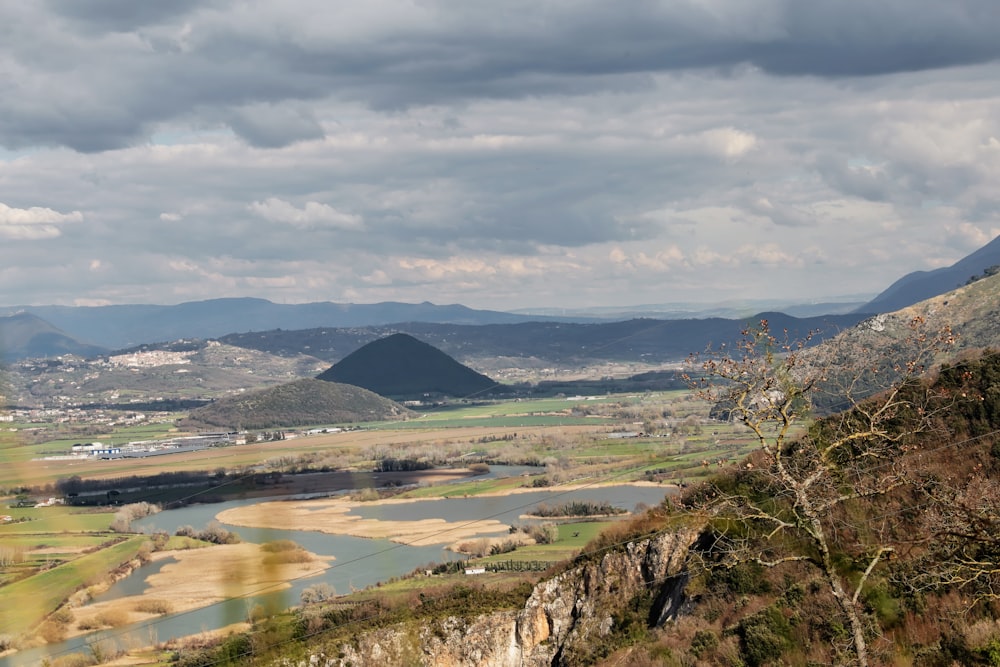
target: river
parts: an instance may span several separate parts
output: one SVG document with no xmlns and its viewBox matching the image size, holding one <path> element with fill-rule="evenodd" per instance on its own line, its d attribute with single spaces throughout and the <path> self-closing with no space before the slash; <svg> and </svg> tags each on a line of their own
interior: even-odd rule
<svg viewBox="0 0 1000 667">
<path fill-rule="evenodd" d="M 282 539 L 294 540 L 313 553 L 335 557 L 326 571 L 320 575 L 293 581 L 291 588 L 276 592 L 262 591 L 254 597 L 235 599 L 186 612 L 168 615 L 118 629 L 94 633 L 37 649 L 26 650 L 0 659 L 0 667 L 19 667 L 38 664 L 45 658 L 80 652 L 87 653 L 92 642 L 106 640 L 122 645 L 147 645 L 222 627 L 245 620 L 249 609 L 257 603 L 271 609 L 297 605 L 302 589 L 320 582 L 329 583 L 339 594 L 366 587 L 410 573 L 429 564 L 465 558 L 440 546 L 415 547 L 388 541 L 327 534 L 306 530 L 259 529 L 222 524 L 225 528 L 238 532 L 244 541 L 259 543 Z M 610 486 L 571 490 L 547 489 L 504 496 L 477 496 L 457 499 L 436 499 L 403 504 L 362 506 L 352 511 L 359 516 L 387 520 L 417 520 L 427 518 L 442 518 L 449 521 L 470 521 L 493 518 L 507 524 L 522 522 L 519 517 L 541 503 L 552 505 L 572 501 L 606 502 L 630 511 L 640 504 L 654 505 L 662 500 L 668 489 L 656 487 Z M 134 527 L 144 531 L 165 530 L 172 534 L 181 526 L 204 527 L 225 509 L 276 500 L 271 497 L 184 507 L 163 512 L 135 522 Z M 145 579 L 165 565 L 163 561 L 143 566 L 99 596 L 95 601 L 140 594 L 145 588 Z"/>
</svg>

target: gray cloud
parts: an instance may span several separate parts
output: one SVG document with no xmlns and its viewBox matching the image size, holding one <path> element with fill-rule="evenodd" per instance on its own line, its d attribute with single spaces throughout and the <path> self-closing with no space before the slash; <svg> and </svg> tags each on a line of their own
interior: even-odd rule
<svg viewBox="0 0 1000 667">
<path fill-rule="evenodd" d="M 904 273 L 954 261 L 1000 231 L 1000 138 L 997 18 L 987 2 L 802 3 L 789 0 L 617 3 L 573 0 L 491 6 L 453 2 L 123 3 L 110 0 L 84 5 L 56 0 L 0 6 L 0 205 L 38 221 L 0 226 L 0 303 L 161 302 L 242 294 L 287 300 L 435 300 L 493 307 L 699 300 L 730 297 L 734 289 L 802 298 L 877 291 Z"/>
<path fill-rule="evenodd" d="M 90 0 L 84 4 L 73 0 L 47 0 L 46 5 L 55 13 L 85 26 L 101 31 L 116 31 L 123 32 L 185 16 L 198 6 L 207 4 L 201 0 L 172 0 L 168 2 L 133 2 L 129 0 Z"/>
<path fill-rule="evenodd" d="M 307 111 L 269 105 L 254 105 L 253 107 L 237 110 L 227 123 L 235 132 L 252 145 L 261 148 L 278 148 L 300 141 L 323 138 L 324 134 L 323 130 L 312 114 Z"/>
<path fill-rule="evenodd" d="M 4 9 L 25 25 L 49 24 L 42 44 L 22 34 L 6 49 L 7 57 L 24 68 L 7 99 L 19 100 L 0 127 L 0 142 L 7 146 L 64 145 L 83 151 L 119 148 L 148 135 L 155 124 L 212 109 L 250 142 L 271 147 L 318 135 L 318 128 L 288 112 L 269 119 L 262 109 L 281 110 L 283 101 L 314 100 L 332 96 L 386 110 L 475 99 L 507 99 L 649 88 L 651 73 L 754 66 L 772 74 L 847 77 L 916 71 L 987 62 L 1000 58 L 999 19 L 992 0 L 816 3 L 775 0 L 750 5 L 735 1 L 714 3 L 710 9 L 696 2 L 660 3 L 549 2 L 500 11 L 495 8 L 434 1 L 412 6 L 373 2 L 368 10 L 336 3 L 285 3 L 269 6 L 234 3 L 216 6 L 199 3 L 133 3 L 111 0 L 86 4 L 51 0 L 45 5 L 72 22 L 54 24 L 43 11 Z M 63 53 L 61 66 L 44 68 L 46 77 L 29 83 L 31 59 L 41 47 Z M 81 22 L 117 33 L 72 33 L 72 26 Z M 256 114 L 242 108 L 256 104 Z"/>
</svg>

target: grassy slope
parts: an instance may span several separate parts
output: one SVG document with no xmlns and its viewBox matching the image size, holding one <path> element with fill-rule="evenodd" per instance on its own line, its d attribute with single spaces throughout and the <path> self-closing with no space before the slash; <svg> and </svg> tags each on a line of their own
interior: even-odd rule
<svg viewBox="0 0 1000 667">
<path fill-rule="evenodd" d="M 133 558 L 147 538 L 143 536 L 132 536 L 119 543 L 28 578 L 0 588 L 0 626 L 9 634 L 20 634 L 34 627 L 66 600 L 73 592 L 103 577 L 106 573 Z"/>
</svg>

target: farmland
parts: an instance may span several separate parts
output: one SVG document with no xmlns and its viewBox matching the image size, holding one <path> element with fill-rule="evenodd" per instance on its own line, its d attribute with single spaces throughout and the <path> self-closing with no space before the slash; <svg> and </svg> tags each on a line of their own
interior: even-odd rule
<svg viewBox="0 0 1000 667">
<path fill-rule="evenodd" d="M 286 433 L 284 438 L 147 459 L 56 461 L 35 459 L 41 454 L 65 449 L 72 440 L 60 438 L 29 445 L 16 442 L 17 431 L 5 431 L 0 454 L 13 464 L 0 469 L 0 486 L 10 489 L 35 488 L 32 499 L 44 499 L 55 482 L 72 474 L 85 479 L 104 479 L 111 485 L 124 478 L 190 471 L 212 471 L 201 486 L 120 492 L 119 502 L 142 500 L 166 502 L 203 493 L 232 498 L 366 487 L 409 478 L 371 475 L 372 466 L 387 458 L 419 462 L 434 469 L 417 473 L 425 482 L 391 491 L 395 501 L 508 494 L 533 489 L 609 483 L 683 484 L 705 475 L 746 451 L 747 439 L 740 426 L 707 420 L 708 406 L 685 392 L 657 392 L 641 394 L 506 401 L 423 410 L 418 418 L 402 422 L 365 424 L 360 428 L 334 430 L 338 425 L 317 425 L 318 433 Z M 56 507 L 7 509 L 14 520 L 31 519 L 0 527 L 4 542 L 19 561 L 1 569 L 0 604 L 8 610 L 24 599 L 33 599 L 30 611 L 2 624 L 18 635 L 34 628 L 57 640 L 61 631 L 53 626 L 53 613 L 60 605 L 148 547 L 148 536 L 109 533 L 112 512 L 82 513 L 78 508 Z M 559 522 L 550 544 L 529 543 L 469 563 L 511 569 L 518 562 L 536 567 L 571 557 L 611 522 L 585 521 Z M 92 436 L 101 442 L 116 443 L 177 435 L 167 424 L 111 430 Z M 474 474 L 478 466 L 496 463 L 529 464 L 526 475 L 487 480 Z M 405 590 L 423 585 L 419 580 L 394 584 Z M 520 574 L 503 572 L 489 576 L 516 579 Z M 387 584 L 380 592 L 391 595 L 393 588 Z M 458 574 L 442 574 L 447 580 Z"/>
</svg>

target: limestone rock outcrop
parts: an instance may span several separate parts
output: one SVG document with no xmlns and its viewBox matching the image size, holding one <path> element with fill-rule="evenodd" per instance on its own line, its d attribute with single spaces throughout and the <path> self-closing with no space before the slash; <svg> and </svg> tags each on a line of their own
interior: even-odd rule
<svg viewBox="0 0 1000 667">
<path fill-rule="evenodd" d="M 395 626 L 360 634 L 354 642 L 311 655 L 308 662 L 286 663 L 288 667 L 341 667 L 364 665 L 410 664 L 437 667 L 534 667 L 575 664 L 574 656 L 584 655 L 594 638 L 614 632 L 616 614 L 638 596 L 651 596 L 650 625 L 660 625 L 676 615 L 682 601 L 688 552 L 698 535 L 698 529 L 688 528 L 627 543 L 598 557 L 592 557 L 558 575 L 538 583 L 522 609 L 484 614 L 470 619 L 451 617 L 431 621 L 425 627 Z"/>
</svg>

